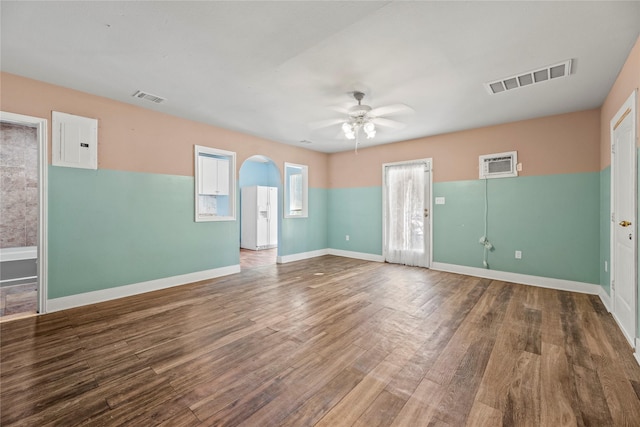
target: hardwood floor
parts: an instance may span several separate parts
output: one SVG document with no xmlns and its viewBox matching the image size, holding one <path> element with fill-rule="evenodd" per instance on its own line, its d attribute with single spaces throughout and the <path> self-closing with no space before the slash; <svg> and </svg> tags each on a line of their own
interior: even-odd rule
<svg viewBox="0 0 640 427">
<path fill-rule="evenodd" d="M 512 284 L 416 268 L 328 256 L 310 260 L 245 270 L 240 274 L 84 307 L 1 324 L 0 422 L 2 426 L 86 425 L 245 426 L 634 426 L 640 425 L 640 370 L 627 343 L 597 297 Z"/>
<path fill-rule="evenodd" d="M 240 265 L 242 270 L 247 269 L 259 267 L 276 264 L 277 252 L 277 248 L 267 249 L 256 251 L 240 248 Z"/>
</svg>

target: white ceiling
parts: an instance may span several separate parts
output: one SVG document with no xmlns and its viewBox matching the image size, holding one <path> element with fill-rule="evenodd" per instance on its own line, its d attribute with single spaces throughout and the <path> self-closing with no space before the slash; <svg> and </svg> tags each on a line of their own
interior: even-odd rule
<svg viewBox="0 0 640 427">
<path fill-rule="evenodd" d="M 599 107 L 604 100 L 640 32 L 640 1 L 542 2 L 471 2 L 273 1 L 241 2 L 77 1 L 15 2 L 1 1 L 1 70 L 292 145 L 308 140 L 304 147 L 326 153 L 352 149 L 353 143 L 339 137 L 339 126 L 312 131 L 308 123 L 342 117 L 328 106 L 352 106 L 351 90 L 365 91 L 365 102 L 373 107 L 404 102 L 415 110 L 415 114 L 390 117 L 408 123 L 404 130 L 380 130 L 374 140 L 366 140 L 363 145 L 380 144 L 506 122 Z M 572 76 L 492 96 L 482 84 L 569 59 L 574 59 Z M 160 106 L 130 96 L 139 89 L 167 98 Z"/>
</svg>

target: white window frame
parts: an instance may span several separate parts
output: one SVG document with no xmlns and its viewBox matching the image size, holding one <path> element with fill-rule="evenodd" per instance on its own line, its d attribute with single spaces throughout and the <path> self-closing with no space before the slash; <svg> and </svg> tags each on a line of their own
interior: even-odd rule
<svg viewBox="0 0 640 427">
<path fill-rule="evenodd" d="M 226 221 L 236 221 L 236 153 L 231 151 L 196 145 L 194 145 L 194 202 L 195 222 Z M 229 188 L 228 194 L 229 200 L 229 215 L 221 216 L 217 215 L 203 214 L 200 212 L 199 205 L 200 196 L 198 190 L 200 188 L 199 181 L 201 175 L 199 158 L 201 154 L 212 156 L 223 157 L 229 161 L 229 178 L 228 182 Z"/>
<path fill-rule="evenodd" d="M 283 208 L 284 218 L 308 218 L 308 166 L 304 165 L 285 162 L 284 165 L 284 186 Z M 287 172 L 290 169 L 300 169 L 302 172 L 302 192 L 301 209 L 300 214 L 296 215 L 290 214 L 291 210 L 290 211 L 291 181 Z"/>
</svg>

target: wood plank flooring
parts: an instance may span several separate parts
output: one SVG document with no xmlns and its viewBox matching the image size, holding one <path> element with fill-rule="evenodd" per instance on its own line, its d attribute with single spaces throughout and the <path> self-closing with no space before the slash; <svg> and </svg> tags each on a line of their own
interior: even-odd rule
<svg viewBox="0 0 640 427">
<path fill-rule="evenodd" d="M 1 426 L 153 426 L 640 426 L 640 370 L 627 343 L 597 297 L 402 266 L 327 256 L 299 262 L 248 269 L 236 275 L 89 306 L 1 324 L 0 421 Z"/>
</svg>

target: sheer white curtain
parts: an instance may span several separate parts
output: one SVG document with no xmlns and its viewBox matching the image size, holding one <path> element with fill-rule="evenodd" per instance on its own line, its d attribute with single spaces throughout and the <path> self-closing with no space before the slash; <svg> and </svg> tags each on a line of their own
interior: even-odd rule
<svg viewBox="0 0 640 427">
<path fill-rule="evenodd" d="M 386 214 L 386 233 L 385 261 L 414 266 L 427 266 L 427 258 L 425 250 L 425 164 L 421 163 L 390 165 L 386 167 L 386 188 L 387 193 Z"/>
</svg>

